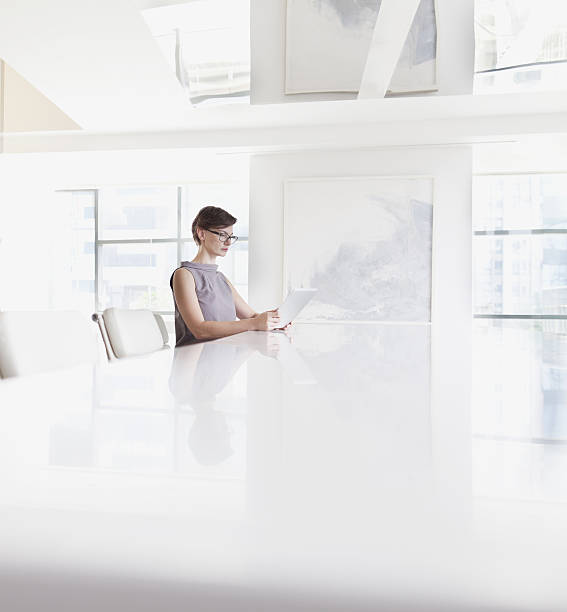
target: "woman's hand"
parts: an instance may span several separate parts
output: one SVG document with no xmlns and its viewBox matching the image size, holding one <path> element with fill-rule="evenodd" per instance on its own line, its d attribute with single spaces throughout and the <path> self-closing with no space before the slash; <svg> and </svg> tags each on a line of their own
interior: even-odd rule
<svg viewBox="0 0 567 612">
<path fill-rule="evenodd" d="M 255 331 L 270 331 L 279 328 L 280 324 L 280 319 L 278 309 L 274 309 L 260 314 L 253 317 Z"/>
</svg>

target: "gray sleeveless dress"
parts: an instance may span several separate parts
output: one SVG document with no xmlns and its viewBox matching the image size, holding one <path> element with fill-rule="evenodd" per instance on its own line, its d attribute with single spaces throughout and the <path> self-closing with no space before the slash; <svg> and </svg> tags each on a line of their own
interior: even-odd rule
<svg viewBox="0 0 567 612">
<path fill-rule="evenodd" d="M 205 321 L 234 321 L 236 317 L 236 311 L 231 289 L 222 273 L 218 272 L 218 265 L 212 264 L 205 264 L 183 261 L 180 266 L 190 271 L 194 278 L 196 293 Z M 175 308 L 176 347 L 194 343 L 197 341 L 180 314 L 173 290 L 173 273 L 169 282 L 173 293 Z"/>
</svg>

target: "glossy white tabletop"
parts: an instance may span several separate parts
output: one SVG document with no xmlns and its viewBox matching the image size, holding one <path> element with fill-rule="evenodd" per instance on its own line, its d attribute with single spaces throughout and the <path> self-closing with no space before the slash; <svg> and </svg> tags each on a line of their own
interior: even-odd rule
<svg viewBox="0 0 567 612">
<path fill-rule="evenodd" d="M 245 333 L 225 339 L 113 363 L 0 382 L 0 608 L 18 610 L 213 610 L 567 610 L 567 586 L 562 575 L 567 559 L 567 520 L 561 486 L 566 480 L 553 462 L 547 464 L 547 497 L 529 496 L 519 481 L 533 482 L 533 467 L 485 424 L 480 436 L 467 403 L 439 407 L 431 400 L 430 327 L 423 325 L 296 325 L 290 333 Z M 517 476 L 513 495 L 494 495 L 511 473 Z M 437 451 L 442 438 L 455 440 L 451 457 Z"/>
</svg>

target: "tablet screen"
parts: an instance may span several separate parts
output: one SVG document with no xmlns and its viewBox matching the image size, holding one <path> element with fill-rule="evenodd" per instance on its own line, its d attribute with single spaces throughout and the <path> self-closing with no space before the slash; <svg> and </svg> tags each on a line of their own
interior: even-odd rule
<svg viewBox="0 0 567 612">
<path fill-rule="evenodd" d="M 289 293 L 283 304 L 278 308 L 280 317 L 281 326 L 283 327 L 295 319 L 300 312 L 318 291 L 317 289 L 302 289 L 292 289 Z"/>
</svg>

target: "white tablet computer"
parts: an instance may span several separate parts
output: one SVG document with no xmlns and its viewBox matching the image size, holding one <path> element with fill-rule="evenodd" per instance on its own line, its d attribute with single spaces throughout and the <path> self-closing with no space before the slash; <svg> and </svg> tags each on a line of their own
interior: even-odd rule
<svg viewBox="0 0 567 612">
<path fill-rule="evenodd" d="M 318 291 L 317 289 L 307 289 L 302 288 L 298 289 L 292 289 L 282 305 L 278 309 L 280 317 L 280 323 L 281 327 L 285 327 L 289 323 L 294 320 L 301 311 Z"/>
</svg>

